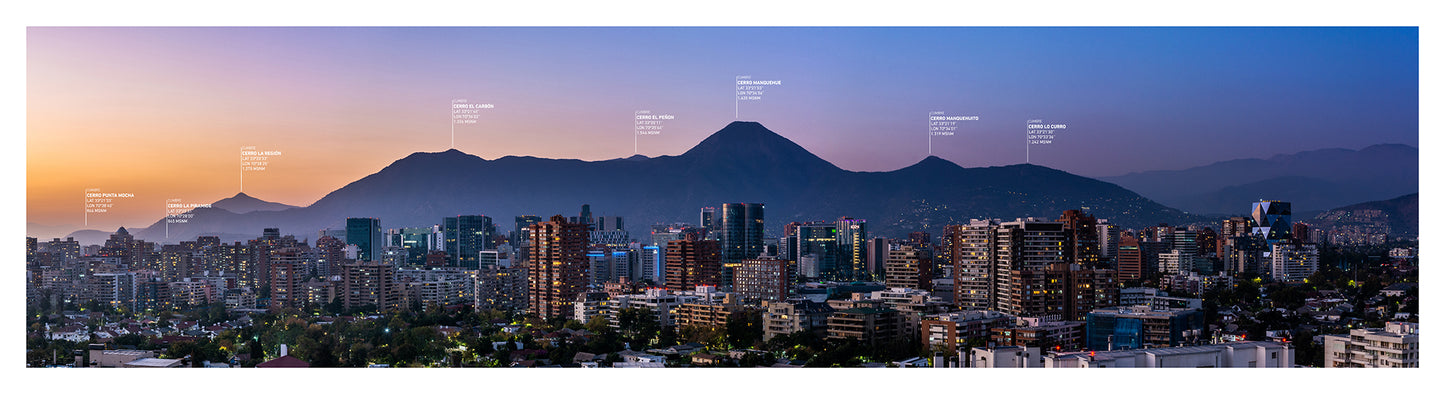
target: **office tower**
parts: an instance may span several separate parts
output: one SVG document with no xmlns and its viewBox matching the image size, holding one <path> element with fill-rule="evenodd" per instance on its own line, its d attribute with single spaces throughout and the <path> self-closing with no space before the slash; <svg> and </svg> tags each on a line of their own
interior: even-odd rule
<svg viewBox="0 0 1445 394">
<path fill-rule="evenodd" d="M 406 259 L 407 265 L 417 266 L 424 265 L 427 252 L 436 248 L 431 245 L 433 229 L 429 227 L 418 227 L 416 228 L 404 228 L 399 230 L 396 236 L 397 240 L 396 245 L 402 248 L 406 251 Z"/>
<path fill-rule="evenodd" d="M 378 311 L 396 310 L 402 307 L 402 286 L 396 278 L 397 269 L 394 265 L 368 261 L 359 261 L 342 265 L 342 306 L 346 309 L 373 307 Z"/>
<path fill-rule="evenodd" d="M 704 207 L 700 209 L 699 227 L 702 228 L 712 230 L 721 222 L 718 219 L 715 207 Z"/>
<path fill-rule="evenodd" d="M 1116 225 L 1108 223 L 1106 219 L 1098 219 L 1096 225 L 1098 232 L 1099 249 L 1101 261 L 1106 263 L 1107 266 L 1116 268 L 1119 244 L 1120 228 Z"/>
<path fill-rule="evenodd" d="M 556 215 L 549 221 L 532 224 L 529 228 L 530 258 L 527 268 L 530 276 L 528 296 L 529 300 L 529 311 L 545 318 L 570 315 L 573 311 L 573 304 L 577 295 L 585 290 L 587 282 L 588 261 L 586 257 L 588 238 L 588 225 L 584 223 L 568 223 L 564 217 Z"/>
<path fill-rule="evenodd" d="M 698 285 L 706 285 L 717 286 L 720 280 L 721 262 L 719 241 L 699 239 L 698 233 L 687 233 L 684 239 L 671 241 L 667 244 L 665 270 L 665 288 L 674 291 L 686 291 L 695 289 Z"/>
<path fill-rule="evenodd" d="M 1190 272 L 1194 270 L 1196 260 L 1198 255 L 1197 248 L 1197 237 L 1194 231 L 1184 227 L 1178 227 L 1167 233 L 1162 233 L 1161 241 L 1167 243 L 1164 251 L 1158 254 L 1157 271 L 1171 275 Z"/>
<path fill-rule="evenodd" d="M 1178 310 L 1153 310 L 1143 304 L 1134 306 L 1100 309 L 1088 313 L 1085 319 L 1086 335 L 1085 348 L 1101 351 L 1129 349 L 1139 349 L 1146 346 L 1155 347 L 1171 347 L 1188 344 L 1196 344 L 1207 339 L 1202 333 L 1206 327 L 1202 311 L 1182 309 Z"/>
<path fill-rule="evenodd" d="M 719 289 L 725 291 L 732 291 L 732 269 L 739 265 L 742 259 L 759 257 L 763 250 L 764 214 L 764 203 L 727 203 L 722 206 L 722 232 L 720 237 L 723 268 L 721 272 Z"/>
<path fill-rule="evenodd" d="M 1272 244 L 1274 241 L 1287 239 L 1291 238 L 1291 204 L 1287 202 L 1268 200 L 1262 200 L 1254 203 L 1251 212 L 1251 217 L 1254 222 L 1253 234 L 1263 237 Z"/>
<path fill-rule="evenodd" d="M 272 252 L 269 263 L 270 273 L 270 297 L 269 308 L 273 313 L 288 308 L 304 309 L 306 298 L 305 293 L 301 286 L 305 277 L 305 257 L 301 249 L 292 247 L 279 250 Z"/>
<path fill-rule="evenodd" d="M 605 246 L 600 248 L 595 248 L 589 249 L 587 253 L 588 267 L 589 272 L 587 285 L 595 289 L 601 289 L 603 284 L 616 279 L 615 273 L 620 266 L 625 273 L 628 262 L 624 251 L 620 262 L 616 257 L 611 249 Z"/>
<path fill-rule="evenodd" d="M 1065 210 L 1058 220 L 1063 224 L 1066 240 L 1063 251 L 1066 262 L 1083 266 L 1089 268 L 1098 268 L 1100 260 L 1099 241 L 1097 226 L 1097 219 L 1090 215 L 1078 210 Z"/>
<path fill-rule="evenodd" d="M 596 229 L 596 223 L 592 214 L 589 204 L 583 204 L 579 215 L 569 218 L 569 223 L 578 223 L 587 225 L 589 231 Z"/>
<path fill-rule="evenodd" d="M 995 236 L 998 222 L 991 220 L 972 220 L 969 224 L 948 226 L 945 232 L 947 240 L 948 252 L 954 280 L 954 297 L 955 305 L 964 310 L 986 310 L 991 308 Z"/>
<path fill-rule="evenodd" d="M 373 218 L 347 218 L 346 243 L 352 245 L 357 245 L 358 249 L 357 261 L 373 261 L 379 258 L 383 244 L 383 231 L 379 224 L 379 219 Z"/>
<path fill-rule="evenodd" d="M 523 247 L 523 244 L 529 240 L 529 226 L 532 224 L 541 222 L 542 220 L 539 216 L 531 215 L 515 216 L 515 225 L 513 235 L 512 233 L 513 239 L 511 241 L 514 246 L 519 248 Z"/>
<path fill-rule="evenodd" d="M 708 234 L 708 230 L 681 223 L 667 225 L 661 224 L 653 225 L 651 229 L 651 245 L 661 248 L 665 248 L 668 242 L 675 240 L 679 240 L 684 238 L 685 233 L 696 233 L 699 239 L 716 239 Z"/>
<path fill-rule="evenodd" d="M 446 250 L 449 260 L 455 262 L 453 266 L 469 269 L 477 269 L 478 252 L 496 248 L 492 241 L 495 234 L 495 227 L 490 218 L 484 215 L 460 215 L 460 216 L 444 218 L 444 230 L 446 234 Z"/>
<path fill-rule="evenodd" d="M 1236 274 L 1249 276 L 1269 274 L 1269 258 L 1264 255 L 1271 251 L 1271 247 L 1263 237 L 1251 236 L 1236 237 L 1231 241 L 1233 246 L 1229 256 L 1232 263 L 1229 267 L 1233 268 Z"/>
<path fill-rule="evenodd" d="M 838 244 L 839 270 L 840 276 L 849 280 L 866 280 L 871 279 L 871 275 L 867 269 L 867 257 L 865 243 L 867 239 L 867 224 L 865 220 L 843 217 L 836 222 L 837 232 L 836 239 Z"/>
<path fill-rule="evenodd" d="M 845 280 L 842 268 L 838 262 L 840 254 L 837 239 L 838 230 L 837 226 L 823 222 L 810 222 L 801 224 L 795 227 L 796 246 L 789 254 L 796 254 L 800 260 L 807 256 L 815 256 L 818 272 L 824 278 L 831 280 Z"/>
<path fill-rule="evenodd" d="M 789 261 L 773 258 L 758 258 L 754 259 L 744 259 L 736 274 L 735 292 L 747 303 L 757 305 L 764 301 L 780 301 L 787 298 L 791 279 Z"/>
<path fill-rule="evenodd" d="M 662 263 L 662 255 L 660 247 L 650 245 L 641 246 L 639 256 L 639 267 L 636 280 L 641 281 L 646 280 L 655 283 L 664 283 L 662 276 L 664 269 Z"/>
<path fill-rule="evenodd" d="M 888 257 L 885 263 L 885 286 L 892 288 L 905 288 L 927 290 L 932 290 L 932 270 L 931 257 L 923 255 L 928 251 L 924 249 L 916 249 L 912 246 L 903 246 L 898 250 L 888 251 Z"/>
<path fill-rule="evenodd" d="M 609 230 L 595 230 L 589 231 L 589 243 L 593 245 L 603 245 L 614 248 L 625 248 L 631 241 L 630 235 L 627 231 L 618 229 L 613 229 Z M 600 224 L 601 218 L 598 219 Z"/>
<path fill-rule="evenodd" d="M 1120 280 L 1142 280 L 1146 278 L 1145 259 L 1141 246 L 1141 241 L 1130 234 L 1124 234 L 1119 241 L 1117 264 Z"/>
<path fill-rule="evenodd" d="M 619 216 L 596 216 L 593 223 L 592 231 L 614 231 L 623 230 L 623 217 Z"/>
<path fill-rule="evenodd" d="M 885 275 L 885 263 L 890 242 L 887 238 L 878 237 L 867 240 L 865 251 L 867 255 L 866 269 L 870 276 L 871 281 L 881 280 Z"/>
</svg>

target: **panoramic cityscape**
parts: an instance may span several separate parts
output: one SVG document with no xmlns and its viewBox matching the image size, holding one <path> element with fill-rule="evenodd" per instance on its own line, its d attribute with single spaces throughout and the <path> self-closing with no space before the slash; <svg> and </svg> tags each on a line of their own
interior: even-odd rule
<svg viewBox="0 0 1445 394">
<path fill-rule="evenodd" d="M 92 28 L 27 28 L 26 366 L 33 368 L 1080 368 L 1419 368 L 1419 36 L 1414 28 Z"/>
</svg>

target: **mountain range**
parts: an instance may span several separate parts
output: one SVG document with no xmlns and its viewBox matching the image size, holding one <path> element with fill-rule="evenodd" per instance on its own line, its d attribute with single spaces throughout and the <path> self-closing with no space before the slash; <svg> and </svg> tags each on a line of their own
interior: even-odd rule
<svg viewBox="0 0 1445 394">
<path fill-rule="evenodd" d="M 1419 191 L 1419 148 L 1397 144 L 1380 144 L 1358 150 L 1342 149 L 1325 149 L 1278 155 L 1267 159 L 1244 159 L 1224 161 L 1182 170 L 1140 172 L 1098 179 L 1119 185 L 1160 203 L 1198 214 L 1241 215 L 1248 213 L 1249 202 L 1265 199 L 1291 202 L 1294 212 L 1318 211 L 1366 201 L 1383 200 Z"/>
<path fill-rule="evenodd" d="M 914 230 L 939 235 L 946 224 L 965 223 L 972 218 L 1058 217 L 1064 209 L 1081 209 L 1126 227 L 1197 221 L 1203 219 L 1153 202 L 1117 185 L 1036 165 L 1025 164 L 967 169 L 932 155 L 913 165 L 886 173 L 845 171 L 756 122 L 733 122 L 679 156 L 634 157 L 597 161 L 510 156 L 489 160 L 455 150 L 411 154 L 374 173 L 334 191 L 307 207 L 284 207 L 240 195 L 196 211 L 188 224 L 170 224 L 167 238 L 164 218 L 145 229 L 129 229 L 140 239 L 176 242 L 200 235 L 220 235 L 229 241 L 256 238 L 263 228 L 276 227 L 299 238 L 313 238 L 318 229 L 344 229 L 347 217 L 376 217 L 385 228 L 431 226 L 447 216 L 476 213 L 491 216 L 501 232 L 511 230 L 515 215 L 576 216 L 582 204 L 589 204 L 595 216 L 622 216 L 634 238 L 646 239 L 651 223 L 697 222 L 700 208 L 734 202 L 765 202 L 765 222 L 768 237 L 781 236 L 783 224 L 794 221 L 834 220 L 843 216 L 868 220 L 872 236 L 901 237 Z M 259 206 L 272 209 L 237 208 Z"/>
</svg>

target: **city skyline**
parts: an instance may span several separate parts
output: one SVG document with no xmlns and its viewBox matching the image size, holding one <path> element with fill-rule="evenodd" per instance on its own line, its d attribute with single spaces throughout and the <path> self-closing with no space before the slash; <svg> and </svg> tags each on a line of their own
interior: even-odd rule
<svg viewBox="0 0 1445 394">
<path fill-rule="evenodd" d="M 960 28 L 938 27 L 165 27 L 36 27 L 115 25 L 112 6 L 67 7 L 18 31 L 25 91 L 12 110 L 27 123 L 16 157 L 27 191 L 21 206 L 27 225 L 25 366 L 39 367 L 448 367 L 444 388 L 510 372 L 475 367 L 669 368 L 660 382 L 688 382 L 701 375 L 754 378 L 758 367 L 818 367 L 788 381 L 762 377 L 762 387 L 883 392 L 932 390 L 943 380 L 852 379 L 859 367 L 939 367 L 931 376 L 1004 376 L 965 389 L 1025 389 L 1038 368 L 1195 366 L 1232 369 L 1221 383 L 1172 385 L 1169 391 L 1202 392 L 1228 385 L 1378 389 L 1378 379 L 1313 379 L 1285 369 L 1259 376 L 1241 367 L 1407 367 L 1408 381 L 1419 379 L 1418 324 L 1425 313 L 1417 250 L 1434 232 L 1419 224 L 1418 188 L 1430 189 L 1431 148 L 1418 120 L 1430 97 L 1431 34 L 1423 7 L 1379 6 L 1379 10 L 1231 2 L 1167 6 L 1029 2 L 1017 5 L 892 3 L 877 7 L 730 1 L 720 5 L 547 4 L 529 17 L 510 4 L 387 7 L 379 19 L 351 20 L 364 5 L 325 5 L 326 20 L 307 19 L 308 4 L 267 11 L 254 2 L 211 14 L 177 6 L 120 23 L 133 26 L 356 26 L 449 25 L 574 26 L 617 25 L 834 26 L 1370 25 L 1403 27 L 1184 27 Z M 825 255 L 747 259 L 731 270 L 734 287 L 664 289 L 670 236 L 650 223 L 699 222 L 699 209 L 712 208 L 716 222 L 730 203 L 766 203 L 768 227 L 811 222 L 838 231 Z M 631 232 L 589 231 L 584 261 L 538 259 L 525 234 L 507 229 L 590 211 Z M 528 303 L 529 285 L 552 282 L 528 269 L 559 264 L 582 270 L 588 291 L 560 299 L 561 316 L 544 320 Z M 195 214 L 193 226 L 219 220 L 232 228 L 205 234 L 152 222 L 239 193 L 305 209 L 251 215 L 227 208 Z M 406 260 L 385 246 L 379 262 L 363 262 L 341 226 L 351 219 L 378 219 L 387 245 L 402 245 Z M 49 242 L 57 227 L 81 228 L 82 192 L 134 193 L 69 241 Z M 318 379 L 280 379 L 283 386 L 415 390 L 410 380 L 329 379 L 352 372 L 322 369 Z M 1252 202 L 1283 202 L 1288 239 L 1250 235 Z M 537 386 L 607 392 L 644 389 L 635 380 L 604 373 Z M 677 159 L 736 122 L 756 122 L 785 140 L 735 138 Z M 1129 373 L 1147 383 L 1198 382 L 1197 369 L 1164 368 Z M 471 215 L 485 215 L 496 228 L 479 252 L 461 236 Z M 798 158 L 839 168 L 785 179 L 765 175 L 798 166 Z M 843 247 L 848 220 L 867 224 L 863 255 Z M 769 228 L 763 249 L 782 255 L 802 244 Z M 860 257 L 867 275 L 857 280 L 820 269 L 825 260 L 857 270 Z M 1117 390 L 1117 384 L 1083 382 L 1042 387 L 1087 392 Z M 1175 171 L 1240 159 L 1235 172 Z M 934 120 L 957 123 L 952 135 L 925 139 Z M 1002 290 L 1019 287 L 1060 294 L 1021 298 Z M 155 390 L 122 382 L 90 383 L 124 391 Z M 538 382 L 513 379 L 493 386 L 525 390 Z M 1028 145 L 1026 130 L 1053 144 Z M 99 233 L 113 245 L 85 246 Z"/>
<path fill-rule="evenodd" d="M 131 207 L 99 217 L 102 224 L 148 224 L 161 217 L 164 199 L 206 204 L 242 191 L 265 200 L 303 206 L 412 152 L 457 149 L 489 159 L 510 155 L 603 160 L 633 155 L 677 155 L 733 120 L 757 120 L 843 169 L 885 172 L 915 163 L 928 155 L 926 114 L 970 116 L 951 136 L 932 137 L 933 154 L 967 167 L 1010 165 L 1025 161 L 1025 122 L 1031 118 L 1070 126 L 1049 146 L 1034 145 L 1029 162 L 1087 176 L 1119 175 L 1133 171 L 1186 168 L 1234 158 L 1266 157 L 1322 148 L 1359 148 L 1384 142 L 1418 146 L 1418 38 L 1414 28 L 178 28 L 32 28 L 28 30 L 27 223 L 82 227 L 81 193 L 88 188 L 137 194 Z M 448 108 L 454 98 L 487 105 L 474 124 L 455 125 L 455 146 L 450 143 Z M 737 75 L 777 81 L 755 102 L 735 101 Z M 238 147 L 274 152 L 265 171 L 246 172 L 241 189 Z M 659 134 L 635 136 L 634 118 L 641 109 L 669 116 Z"/>
</svg>

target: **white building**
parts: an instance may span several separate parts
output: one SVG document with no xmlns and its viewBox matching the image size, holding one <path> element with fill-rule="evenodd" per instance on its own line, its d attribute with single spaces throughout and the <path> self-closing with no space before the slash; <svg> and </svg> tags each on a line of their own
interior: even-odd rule
<svg viewBox="0 0 1445 394">
<path fill-rule="evenodd" d="M 1105 351 L 1093 351 L 1058 353 L 1051 354 L 1043 358 L 1045 368 L 1291 368 L 1294 364 L 1294 349 L 1283 343 L 1271 342 L 1244 341 L 1210 345 Z"/>
<path fill-rule="evenodd" d="M 969 366 L 975 368 L 1044 368 L 1044 357 L 1040 348 L 1036 347 L 1002 346 L 989 349 L 978 348 L 972 349 Z"/>
<path fill-rule="evenodd" d="M 1372 328 L 1353 329 L 1348 336 L 1338 335 L 1324 335 L 1324 368 L 1388 368 L 1419 367 L 1419 346 L 1418 323 L 1388 322 L 1384 329 Z"/>
</svg>

